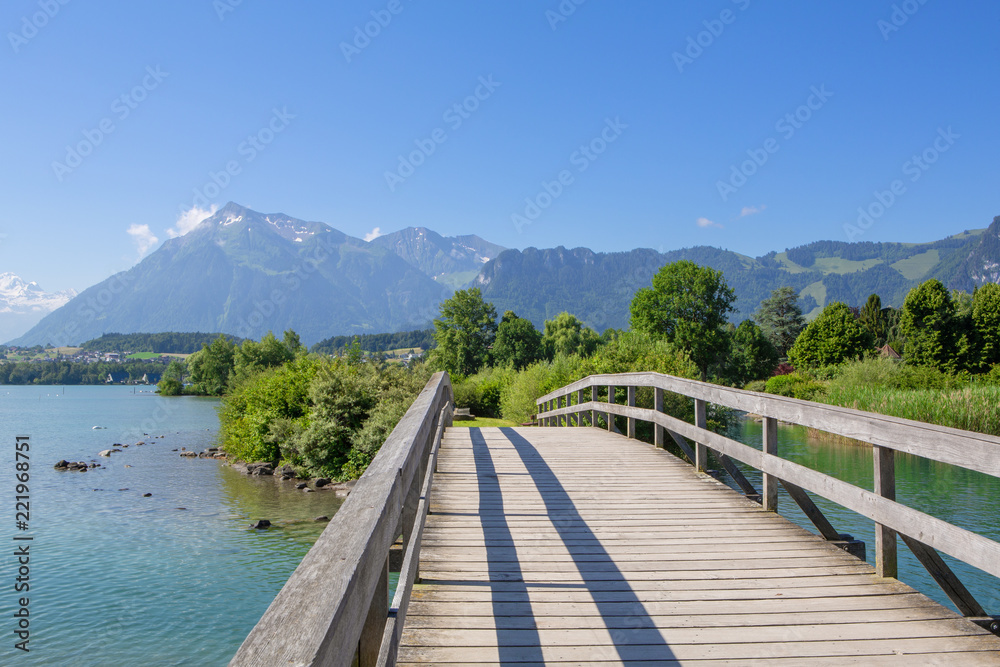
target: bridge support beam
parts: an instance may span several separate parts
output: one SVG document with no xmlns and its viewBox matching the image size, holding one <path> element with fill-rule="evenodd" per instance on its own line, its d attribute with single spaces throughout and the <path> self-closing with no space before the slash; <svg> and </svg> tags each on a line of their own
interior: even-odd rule
<svg viewBox="0 0 1000 667">
<path fill-rule="evenodd" d="M 658 424 L 654 424 L 654 445 L 658 448 L 665 448 L 664 435 L 664 428 Z M 654 410 L 657 412 L 663 412 L 663 389 L 656 387 L 658 388 L 654 388 Z"/>
<path fill-rule="evenodd" d="M 708 461 L 707 458 L 708 450 L 706 446 L 699 442 L 695 442 L 695 469 L 699 472 L 706 472 Z M 707 429 L 707 421 L 706 402 L 701 399 L 695 399 L 694 403 L 695 407 L 695 424 L 698 428 Z"/>
<path fill-rule="evenodd" d="M 633 417 L 627 417 L 627 437 L 634 440 L 636 436 L 636 419 Z M 636 403 L 636 386 L 627 386 L 627 406 L 634 407 Z"/>
<path fill-rule="evenodd" d="M 589 425 L 593 425 L 593 411 L 581 411 L 577 413 L 578 426 Z M 579 390 L 577 400 L 580 405 L 588 401 L 585 397 L 585 389 Z"/>
<path fill-rule="evenodd" d="M 985 617 L 987 613 L 944 561 L 935 549 L 906 535 L 900 534 L 905 543 L 954 604 L 961 614 L 968 617 Z"/>
<path fill-rule="evenodd" d="M 897 548 L 896 533 L 887 527 L 876 523 L 875 528 L 876 572 L 879 577 L 897 578 L 898 574 L 897 563 Z M 894 472 L 895 450 L 873 445 L 874 477 L 874 493 L 879 495 L 889 500 L 895 500 L 895 476 Z"/>
<path fill-rule="evenodd" d="M 358 667 L 376 667 L 389 609 L 389 561 L 386 559 L 364 624 L 358 647 Z"/>
<path fill-rule="evenodd" d="M 777 512 L 778 506 L 778 485 L 781 481 L 771 475 L 763 474 L 762 478 L 763 482 L 763 507 L 767 511 Z M 769 417 L 763 417 L 763 452 L 767 454 L 778 455 L 777 430 L 777 419 Z"/>
<path fill-rule="evenodd" d="M 600 413 L 594 410 L 590 411 L 591 426 L 596 427 L 598 426 L 598 418 Z M 598 400 L 598 388 L 596 384 L 591 387 L 591 401 L 597 404 Z"/>
<path fill-rule="evenodd" d="M 615 415 L 609 412 L 610 413 L 606 413 L 608 430 L 613 433 L 618 432 L 615 425 Z M 610 404 L 615 404 L 615 397 L 616 387 L 613 385 L 608 385 L 608 397 L 607 402 Z"/>
</svg>

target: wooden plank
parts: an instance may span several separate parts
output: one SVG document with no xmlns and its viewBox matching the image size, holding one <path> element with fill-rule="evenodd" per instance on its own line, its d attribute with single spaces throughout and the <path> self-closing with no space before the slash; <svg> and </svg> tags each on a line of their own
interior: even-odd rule
<svg viewBox="0 0 1000 667">
<path fill-rule="evenodd" d="M 996 664 L 1000 641 L 898 581 L 876 577 L 871 567 L 745 499 L 707 475 L 699 475 L 672 456 L 622 436 L 594 430 L 481 429 L 457 439 L 448 434 L 441 443 L 441 469 L 451 472 L 435 477 L 435 507 L 448 513 L 429 515 L 421 550 L 424 584 L 414 588 L 400 649 L 400 664 L 705 664 L 872 664 L 904 657 L 898 664 L 950 662 Z M 635 406 L 603 406 L 625 416 Z"/>
</svg>

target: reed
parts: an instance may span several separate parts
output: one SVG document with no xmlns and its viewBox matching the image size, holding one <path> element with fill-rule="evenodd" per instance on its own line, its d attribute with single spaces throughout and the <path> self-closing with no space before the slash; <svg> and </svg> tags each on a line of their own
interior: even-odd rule
<svg viewBox="0 0 1000 667">
<path fill-rule="evenodd" d="M 938 389 L 902 389 L 873 386 L 835 386 L 831 386 L 823 401 L 835 405 L 993 435 L 1000 435 L 1000 387 L 993 385 L 968 385 L 963 387 Z"/>
</svg>

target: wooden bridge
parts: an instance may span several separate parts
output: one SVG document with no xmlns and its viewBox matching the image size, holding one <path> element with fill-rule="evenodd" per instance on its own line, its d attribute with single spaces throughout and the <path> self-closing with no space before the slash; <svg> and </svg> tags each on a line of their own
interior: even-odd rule
<svg viewBox="0 0 1000 667">
<path fill-rule="evenodd" d="M 985 612 L 938 555 L 942 551 L 1000 577 L 1000 544 L 894 501 L 894 452 L 898 450 L 1000 476 L 1000 438 L 654 374 L 594 375 L 539 399 L 539 428 L 450 428 L 451 392 L 447 375 L 437 374 L 401 421 L 353 492 L 233 658 L 232 665 L 541 665 L 545 664 L 756 665 L 1000 665 L 999 621 Z M 874 493 L 780 458 L 776 445 L 777 420 L 793 422 L 875 444 Z M 837 532 L 811 500 L 811 491 L 871 518 L 876 524 L 876 569 L 860 559 L 865 545 Z M 963 613 L 953 613 L 895 579 L 897 533 Z M 713 404 L 764 416 L 764 442 L 761 450 L 734 441 L 707 429 Z M 797 527 L 775 513 L 779 483 L 817 525 L 819 536 Z M 405 554 L 394 596 L 389 600 L 389 551 L 401 534 Z M 733 477 L 742 494 L 703 473 L 710 456 Z M 763 488 L 756 490 L 733 463 L 733 458 L 763 471 Z M 690 403 L 693 424 L 664 413 L 664 401 L 672 413 Z M 667 437 L 694 465 L 661 449 Z M 652 424 L 649 445 L 636 438 L 642 422 Z"/>
</svg>

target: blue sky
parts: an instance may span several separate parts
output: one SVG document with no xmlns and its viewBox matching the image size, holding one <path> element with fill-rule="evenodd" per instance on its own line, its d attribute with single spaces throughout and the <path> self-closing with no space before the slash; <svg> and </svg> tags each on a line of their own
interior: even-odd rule
<svg viewBox="0 0 1000 667">
<path fill-rule="evenodd" d="M 686 2 L 575 0 L 480 2 L 386 0 L 343 3 L 202 0 L 168 3 L 66 0 L 8 0 L 0 9 L 1 147 L 0 267 L 51 290 L 84 288 L 133 264 L 210 207 L 232 200 L 257 210 L 322 221 L 355 236 L 425 225 L 445 235 L 474 233 L 507 247 L 587 246 L 599 251 L 715 245 L 753 256 L 817 240 L 928 241 L 987 224 L 999 213 L 1000 137 L 997 123 L 1000 4 L 966 0 L 871 0 L 834 3 L 745 0 Z M 857 226 L 858 208 L 878 214 Z"/>
</svg>

